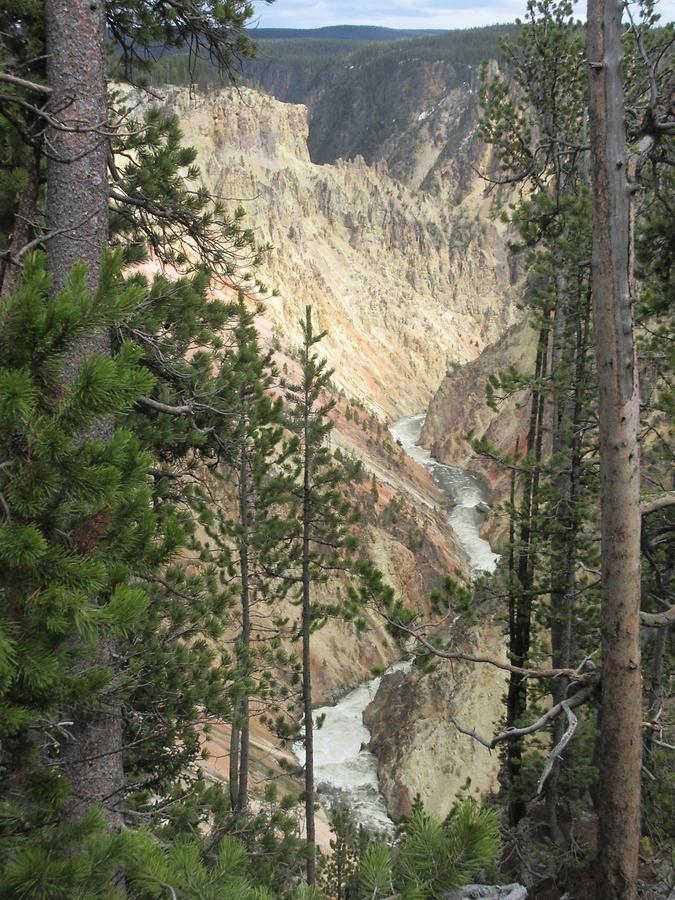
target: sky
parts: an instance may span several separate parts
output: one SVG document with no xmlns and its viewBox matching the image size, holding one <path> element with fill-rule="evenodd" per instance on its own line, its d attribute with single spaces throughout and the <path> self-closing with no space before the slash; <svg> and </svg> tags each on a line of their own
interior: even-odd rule
<svg viewBox="0 0 675 900">
<path fill-rule="evenodd" d="M 396 28 L 456 29 L 508 22 L 522 16 L 526 5 L 525 0 L 489 0 L 485 4 L 468 0 L 277 0 L 270 6 L 260 0 L 256 0 L 255 9 L 260 27 L 311 28 L 340 24 L 374 25 Z M 659 7 L 663 21 L 672 21 L 675 17 L 675 0 L 661 0 Z M 585 17 L 586 0 L 577 0 L 575 7 L 579 18 Z"/>
</svg>

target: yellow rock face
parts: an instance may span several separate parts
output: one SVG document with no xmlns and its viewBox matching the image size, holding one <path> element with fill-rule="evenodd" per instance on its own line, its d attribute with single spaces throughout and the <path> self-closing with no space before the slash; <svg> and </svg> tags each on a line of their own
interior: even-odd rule
<svg viewBox="0 0 675 900">
<path fill-rule="evenodd" d="M 330 332 L 322 348 L 335 370 L 335 382 L 375 411 L 390 417 L 423 410 L 451 364 L 473 360 L 484 346 L 497 338 L 514 317 L 506 250 L 500 228 L 488 217 L 490 203 L 477 176 L 460 208 L 439 190 L 432 195 L 406 186 L 391 177 L 384 161 L 368 167 L 362 158 L 318 166 L 309 161 L 307 111 L 304 106 L 286 104 L 248 89 L 227 89 L 191 98 L 187 89 L 166 88 L 165 104 L 179 115 L 186 142 L 198 148 L 198 163 L 208 187 L 233 206 L 242 205 L 259 239 L 275 245 L 259 274 L 271 286 L 279 289 L 280 297 L 268 301 L 266 315 L 283 345 L 298 343 L 298 322 L 306 304 L 312 304 L 320 326 Z M 413 152 L 417 169 L 425 170 L 429 148 L 423 137 Z"/>
</svg>

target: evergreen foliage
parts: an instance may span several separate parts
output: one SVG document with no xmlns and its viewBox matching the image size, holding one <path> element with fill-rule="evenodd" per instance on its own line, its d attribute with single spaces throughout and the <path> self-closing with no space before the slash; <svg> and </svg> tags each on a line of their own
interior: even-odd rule
<svg viewBox="0 0 675 900">
<path fill-rule="evenodd" d="M 317 602 L 316 586 L 327 581 L 331 574 L 348 571 L 347 553 L 355 549 L 355 540 L 350 531 L 355 519 L 349 502 L 344 496 L 348 460 L 336 460 L 326 441 L 334 425 L 328 416 L 336 402 L 329 394 L 332 372 L 315 349 L 326 333 L 314 331 L 311 307 L 307 305 L 305 319 L 300 322 L 302 337 L 300 352 L 301 381 L 285 384 L 289 426 L 297 435 L 297 480 L 294 492 L 297 499 L 297 517 L 288 537 L 291 561 L 289 584 L 297 586 L 297 602 L 301 608 L 303 740 L 305 751 L 305 818 L 307 838 L 307 882 L 314 885 L 316 876 L 314 802 L 314 765 L 311 666 L 311 635 L 324 624 L 328 615 L 342 613 L 339 605 Z M 351 614 L 351 607 L 345 607 L 345 615 Z"/>
<path fill-rule="evenodd" d="M 327 82 L 349 77 L 347 72 L 341 73 L 341 69 L 368 67 L 368 79 L 406 61 L 446 62 L 457 65 L 478 67 L 485 59 L 499 57 L 499 37 L 508 33 L 513 34 L 517 29 L 509 24 L 479 28 L 431 32 L 415 32 L 396 29 L 371 29 L 368 37 L 363 36 L 366 29 L 350 28 L 339 34 L 332 28 L 303 30 L 283 29 L 260 29 L 256 31 L 257 58 L 247 60 L 243 66 L 244 76 L 256 83 L 268 67 L 293 68 L 308 86 L 316 85 L 317 76 Z M 150 76 L 153 84 L 197 84 L 201 89 L 222 84 L 217 70 L 203 55 L 196 59 L 177 53 L 159 59 Z"/>
<path fill-rule="evenodd" d="M 456 808 L 444 823 L 418 808 L 405 824 L 399 838 L 392 848 L 380 843 L 369 843 L 362 852 L 357 871 L 357 897 L 431 900 L 445 896 L 448 892 L 470 880 L 477 873 L 491 864 L 499 849 L 500 844 L 497 817 L 492 810 L 480 810 L 468 800 Z"/>
<path fill-rule="evenodd" d="M 496 183 L 518 183 L 525 188 L 503 217 L 513 225 L 517 236 L 514 249 L 525 254 L 529 273 L 526 302 L 539 342 L 534 373 L 505 372 L 491 377 L 487 397 L 494 406 L 526 389 L 529 393 L 531 414 L 527 437 L 513 456 L 500 456 L 513 472 L 511 500 L 507 507 L 511 523 L 506 567 L 496 585 L 508 595 L 511 660 L 518 665 L 552 658 L 553 666 L 567 667 L 586 657 L 598 664 L 600 560 L 596 541 L 598 496 L 597 374 L 588 350 L 592 346 L 590 198 L 586 160 L 586 67 L 582 28 L 573 18 L 573 5 L 566 2 L 529 2 L 525 24 L 516 41 L 504 44 L 509 76 L 484 77 L 481 127 L 484 139 L 496 148 L 499 171 L 492 177 Z M 643 198 L 638 207 L 638 233 L 653 236 L 649 263 L 638 239 L 638 273 L 644 348 L 640 371 L 656 401 L 643 404 L 643 435 L 652 434 L 656 440 L 643 442 L 643 481 L 665 492 L 671 488 L 672 452 L 669 439 L 670 417 L 656 397 L 667 400 L 671 363 L 667 352 L 656 363 L 652 329 L 658 329 L 660 346 L 673 327 L 667 314 L 654 315 L 670 279 L 655 275 L 670 255 L 659 197 L 671 178 L 659 162 L 670 159 L 670 139 L 666 138 L 641 175 Z M 545 786 L 550 837 L 564 848 L 568 843 L 558 818 L 568 818 L 559 800 L 583 804 L 586 787 L 592 792 L 599 758 L 591 749 L 596 726 L 593 714 L 580 727 L 576 751 L 557 763 Z M 645 81 L 645 54 L 667 54 L 671 28 L 657 29 L 653 4 L 648 2 L 640 5 L 640 24 L 626 33 L 624 62 L 627 94 L 635 105 L 645 105 L 649 88 Z M 523 725 L 535 716 L 525 712 L 525 699 L 539 709 L 549 701 L 512 674 L 506 726 Z M 521 817 L 532 791 L 525 783 L 530 762 L 510 745 L 507 751 L 511 788 L 518 792 L 512 804 L 512 822 Z M 647 550 L 642 607 L 651 611 L 657 593 L 664 604 L 663 587 L 654 587 L 669 566 L 665 557 Z M 647 644 L 655 686 L 647 696 L 647 707 L 654 711 L 656 694 L 663 698 L 666 628 Z M 571 691 L 560 677 L 553 682 L 553 700 L 559 704 Z M 669 65 L 655 65 L 652 91 L 658 91 Z M 499 452 L 485 441 L 473 443 L 478 452 L 499 460 Z M 649 548 L 655 522 L 643 519 L 643 548 Z M 560 720 L 552 731 L 552 746 L 559 745 L 565 726 Z M 630 125 L 636 135 L 642 126 L 636 121 Z"/>
<path fill-rule="evenodd" d="M 106 715 L 114 685 L 111 671 L 88 668 L 87 661 L 104 635 L 130 636 L 148 608 L 148 595 L 130 579 L 134 566 L 152 555 L 158 527 L 146 481 L 150 457 L 133 432 L 117 427 L 104 444 L 87 436 L 98 421 L 122 418 L 154 381 L 132 344 L 124 343 L 115 355 L 85 357 L 67 391 L 62 388 L 61 369 L 71 347 L 85 335 L 127 319 L 140 298 L 136 287 L 122 282 L 120 253 L 105 256 L 95 297 L 86 290 L 84 267 L 75 267 L 63 291 L 51 298 L 43 255 L 28 256 L 20 289 L 1 301 L 0 371 L 2 380 L 0 426 L 3 463 L 1 492 L 3 516 L 0 532 L 2 615 L 0 624 L 3 664 L 0 685 L 2 826 L 0 833 L 3 885 L 9 896 L 65 896 L 71 884 L 73 897 L 104 877 L 125 842 L 103 834 L 100 811 L 92 808 L 82 822 L 59 829 L 58 816 L 70 789 L 60 770 L 59 745 L 76 715 Z M 73 849 L 83 841 L 83 849 L 73 857 Z"/>
</svg>

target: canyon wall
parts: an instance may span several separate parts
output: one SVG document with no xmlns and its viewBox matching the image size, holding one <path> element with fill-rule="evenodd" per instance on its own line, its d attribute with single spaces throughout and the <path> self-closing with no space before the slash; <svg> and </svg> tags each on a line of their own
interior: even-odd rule
<svg viewBox="0 0 675 900">
<path fill-rule="evenodd" d="M 335 384 L 388 419 L 422 410 L 451 365 L 470 361 L 516 317 L 508 257 L 501 225 L 488 217 L 489 203 L 476 176 L 463 200 L 456 206 L 447 194 L 411 188 L 392 177 L 384 160 L 368 167 L 362 157 L 320 166 L 312 162 L 309 155 L 307 110 L 246 89 L 229 89 L 192 97 L 186 89 L 168 87 L 164 103 L 178 114 L 187 142 L 196 147 L 205 183 L 218 195 L 242 203 L 261 243 L 269 240 L 274 246 L 259 275 L 281 294 L 267 302 L 266 315 L 276 338 L 286 345 L 298 342 L 298 320 L 310 302 L 320 327 L 329 330 L 323 349 L 335 371 Z M 420 121 L 418 151 L 410 145 L 408 157 L 411 164 L 426 153 L 431 116 Z"/>
<path fill-rule="evenodd" d="M 489 457 L 476 455 L 467 436 L 470 432 L 476 439 L 485 438 L 498 453 L 514 454 L 517 440 L 521 451 L 525 448 L 529 416 L 529 392 L 524 390 L 513 396 L 496 398 L 496 409 L 488 405 L 486 394 L 489 378 L 513 368 L 525 374 L 533 373 L 537 346 L 537 333 L 525 317 L 507 329 L 500 339 L 485 349 L 479 357 L 465 365 L 448 372 L 430 402 L 419 442 L 443 463 L 469 469 L 486 478 L 491 490 L 493 501 L 504 500 L 508 495 L 510 484 L 510 470 Z"/>
<path fill-rule="evenodd" d="M 504 226 L 493 218 L 493 202 L 472 167 L 485 156 L 475 138 L 475 73 L 445 70 L 431 65 L 407 109 L 405 125 L 384 139 L 379 160 L 368 166 L 362 156 L 318 164 L 310 157 L 308 110 L 247 89 L 226 89 L 192 96 L 187 89 L 167 87 L 163 103 L 178 116 L 188 144 L 195 146 L 206 185 L 231 208 L 242 204 L 259 241 L 274 244 L 258 275 L 280 294 L 269 298 L 259 324 L 263 340 L 277 349 L 277 365 L 292 375 L 305 305 L 311 304 L 319 328 L 329 331 L 321 348 L 332 366 L 339 399 L 333 445 L 362 459 L 368 477 L 353 493 L 361 514 L 360 539 L 363 548 L 408 605 L 426 614 L 429 592 L 449 572 L 462 567 L 462 556 L 431 478 L 396 446 L 383 425 L 400 416 L 424 410 L 438 389 L 425 434 L 440 459 L 457 462 L 449 435 L 476 424 L 482 391 L 479 379 L 496 364 L 479 356 L 506 336 L 506 352 L 518 346 L 517 274 L 506 246 Z M 474 787 L 483 792 L 495 787 L 496 761 L 448 723 L 448 705 L 460 719 L 489 733 L 501 712 L 502 682 L 496 673 L 444 667 L 434 674 L 397 685 L 386 678 L 369 717 L 384 790 L 393 812 L 405 812 L 417 791 L 438 813 L 446 812 L 470 769 L 474 774 Z M 357 637 L 351 625 L 333 621 L 313 636 L 312 663 L 316 705 L 328 703 L 396 658 L 399 651 L 374 612 L 367 612 L 370 630 Z M 486 653 L 503 653 L 503 636 L 494 622 L 478 628 L 472 640 Z M 324 589 L 333 600 L 346 586 L 338 583 Z"/>
<path fill-rule="evenodd" d="M 377 757 L 380 786 L 392 816 L 409 815 L 416 796 L 420 797 L 427 811 L 444 819 L 459 795 L 482 796 L 498 789 L 499 757 L 469 736 L 457 730 L 453 718 L 466 730 L 474 730 L 486 739 L 490 739 L 503 712 L 503 696 L 507 683 L 504 671 L 491 666 L 458 661 L 441 661 L 431 673 L 425 674 L 414 668 L 406 675 L 398 671 L 384 677 L 374 700 L 365 711 L 364 720 L 371 733 L 370 749 Z M 498 661 L 506 661 L 503 626 L 492 618 L 484 618 L 479 628 L 448 636 L 452 647 L 474 655 L 488 656 Z"/>
</svg>

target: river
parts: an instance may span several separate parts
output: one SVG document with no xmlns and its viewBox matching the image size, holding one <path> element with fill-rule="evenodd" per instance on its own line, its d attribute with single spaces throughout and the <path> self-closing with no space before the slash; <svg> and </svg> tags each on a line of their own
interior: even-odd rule
<svg viewBox="0 0 675 900">
<path fill-rule="evenodd" d="M 381 679 L 377 677 L 360 685 L 342 698 L 337 704 L 316 709 L 313 714 L 315 726 L 323 719 L 322 727 L 316 727 L 314 735 L 315 781 L 317 791 L 327 808 L 348 804 L 356 822 L 374 830 L 389 831 L 394 828 L 379 790 L 376 759 L 366 748 L 371 735 L 363 723 L 362 714 L 377 692 Z M 493 571 L 498 558 L 492 551 L 488 542 L 480 536 L 480 526 L 485 517 L 482 509 L 488 502 L 487 490 L 477 477 L 457 467 L 446 466 L 431 457 L 430 453 L 417 445 L 425 417 L 424 413 L 401 418 L 389 428 L 393 436 L 413 459 L 428 470 L 450 505 L 447 516 L 461 544 L 472 572 Z M 387 672 L 410 669 L 411 661 L 402 661 L 393 665 Z M 300 764 L 304 763 L 304 748 L 299 741 L 293 748 Z"/>
<path fill-rule="evenodd" d="M 408 454 L 418 463 L 427 469 L 447 500 L 452 505 L 448 512 L 448 519 L 461 544 L 473 573 L 494 571 L 499 556 L 493 552 L 488 541 L 481 537 L 480 528 L 485 518 L 484 510 L 488 507 L 489 497 L 488 490 L 477 476 L 459 467 L 444 465 L 432 457 L 429 451 L 417 445 L 426 415 L 422 413 L 401 418 L 391 426 L 390 432 Z"/>
</svg>

